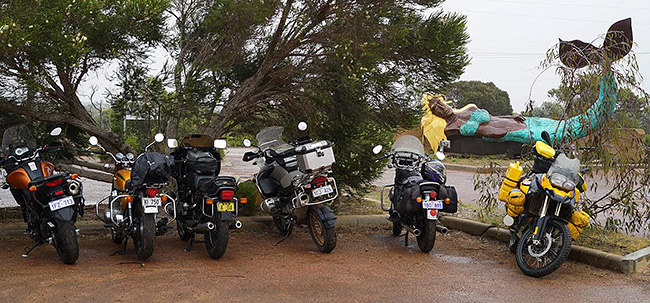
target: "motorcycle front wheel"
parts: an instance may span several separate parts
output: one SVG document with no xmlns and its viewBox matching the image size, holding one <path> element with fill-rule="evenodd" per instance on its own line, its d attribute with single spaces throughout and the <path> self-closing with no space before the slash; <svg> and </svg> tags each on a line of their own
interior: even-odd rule
<svg viewBox="0 0 650 303">
<path fill-rule="evenodd" d="M 211 258 L 218 259 L 223 256 L 226 250 L 228 244 L 229 238 L 229 227 L 227 222 L 223 221 L 213 221 L 215 228 L 209 232 L 205 233 L 205 243 L 207 251 Z"/>
<path fill-rule="evenodd" d="M 528 276 L 537 277 L 541 277 L 549 274 L 558 269 L 564 262 L 568 256 L 571 245 L 571 235 L 566 223 L 556 220 L 549 220 L 542 234 L 539 244 L 533 244 L 533 229 L 529 228 L 525 231 L 522 237 L 517 244 L 516 257 L 517 263 L 522 272 Z"/>
<path fill-rule="evenodd" d="M 324 205 L 316 205 L 310 207 L 307 213 L 309 232 L 314 243 L 320 252 L 328 253 L 334 250 L 336 246 L 336 233 L 335 226 L 325 227 L 325 224 L 319 215 L 319 212 L 328 213 L 332 212 L 330 208 Z"/>
<path fill-rule="evenodd" d="M 139 259 L 144 260 L 150 258 L 153 253 L 155 245 L 156 230 L 155 223 L 155 214 L 146 214 L 140 208 L 139 215 L 139 220 L 138 224 L 135 229 L 134 244 L 137 255 Z"/>
<path fill-rule="evenodd" d="M 66 264 L 74 264 L 77 260 L 79 256 L 79 250 L 78 243 L 76 235 L 74 223 L 70 221 L 60 220 L 56 219 L 56 229 L 54 232 L 54 239 L 55 237 L 54 245 L 57 252 L 61 260 Z"/>
</svg>

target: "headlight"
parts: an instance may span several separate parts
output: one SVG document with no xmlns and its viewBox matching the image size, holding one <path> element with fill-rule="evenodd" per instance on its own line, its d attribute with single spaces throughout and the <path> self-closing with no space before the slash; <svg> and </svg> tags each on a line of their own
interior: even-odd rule
<svg viewBox="0 0 650 303">
<path fill-rule="evenodd" d="M 570 181 L 566 176 L 559 174 L 552 174 L 549 179 L 552 185 L 556 187 L 567 191 L 571 191 L 575 189 L 575 185 L 574 182 Z"/>
</svg>

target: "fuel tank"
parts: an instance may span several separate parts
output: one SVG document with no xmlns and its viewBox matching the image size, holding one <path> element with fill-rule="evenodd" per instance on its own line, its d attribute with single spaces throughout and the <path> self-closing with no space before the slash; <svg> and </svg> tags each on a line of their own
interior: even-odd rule
<svg viewBox="0 0 650 303">
<path fill-rule="evenodd" d="M 31 179 L 27 173 L 26 170 L 21 167 L 16 169 L 9 174 L 6 179 L 7 181 L 12 187 L 20 189 L 28 190 L 28 185 L 31 181 Z"/>
<path fill-rule="evenodd" d="M 126 187 L 126 183 L 131 177 L 131 170 L 127 169 L 118 169 L 114 174 L 114 185 L 113 183 L 114 188 L 120 191 L 124 191 Z"/>
</svg>

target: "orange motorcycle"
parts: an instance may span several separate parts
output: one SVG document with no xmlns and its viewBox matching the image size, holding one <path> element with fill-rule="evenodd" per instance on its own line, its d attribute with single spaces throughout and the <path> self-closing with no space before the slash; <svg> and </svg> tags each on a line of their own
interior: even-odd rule
<svg viewBox="0 0 650 303">
<path fill-rule="evenodd" d="M 2 149 L 5 155 L 0 161 L 0 165 L 7 173 L 6 179 L 2 185 L 2 189 L 9 189 L 22 210 L 24 220 L 27 224 L 27 233 L 35 242 L 22 256 L 26 258 L 33 249 L 40 245 L 52 243 L 61 259 L 65 264 L 72 264 L 77 261 L 79 254 L 77 238 L 79 231 L 75 226 L 77 215 L 83 215 L 84 203 L 82 192 L 82 184 L 77 175 L 64 172 L 56 172 L 53 164 L 44 160 L 41 156 L 46 153 L 53 153 L 61 151 L 63 147 L 59 144 L 37 146 L 36 141 L 27 127 L 23 125 L 10 128 L 3 133 Z M 60 135 L 62 128 L 56 128 L 49 134 L 53 137 Z"/>
</svg>

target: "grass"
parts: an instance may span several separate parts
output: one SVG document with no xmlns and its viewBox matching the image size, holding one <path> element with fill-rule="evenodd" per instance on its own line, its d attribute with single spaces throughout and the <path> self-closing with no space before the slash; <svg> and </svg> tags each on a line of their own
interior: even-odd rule
<svg viewBox="0 0 650 303">
<path fill-rule="evenodd" d="M 468 157 L 463 157 L 459 155 L 449 155 L 444 162 L 447 163 L 451 163 L 461 165 L 476 166 L 481 167 L 487 165 L 491 162 L 494 162 L 501 166 L 507 166 L 514 161 L 525 162 L 525 159 L 514 159 L 508 158 L 504 155 L 477 156 L 471 155 Z"/>
<path fill-rule="evenodd" d="M 591 226 L 586 228 L 581 236 L 574 244 L 575 244 L 601 250 L 615 254 L 624 255 L 631 253 L 646 247 L 650 246 L 650 238 L 636 236 L 614 231 L 606 231 L 595 226 Z"/>
</svg>

